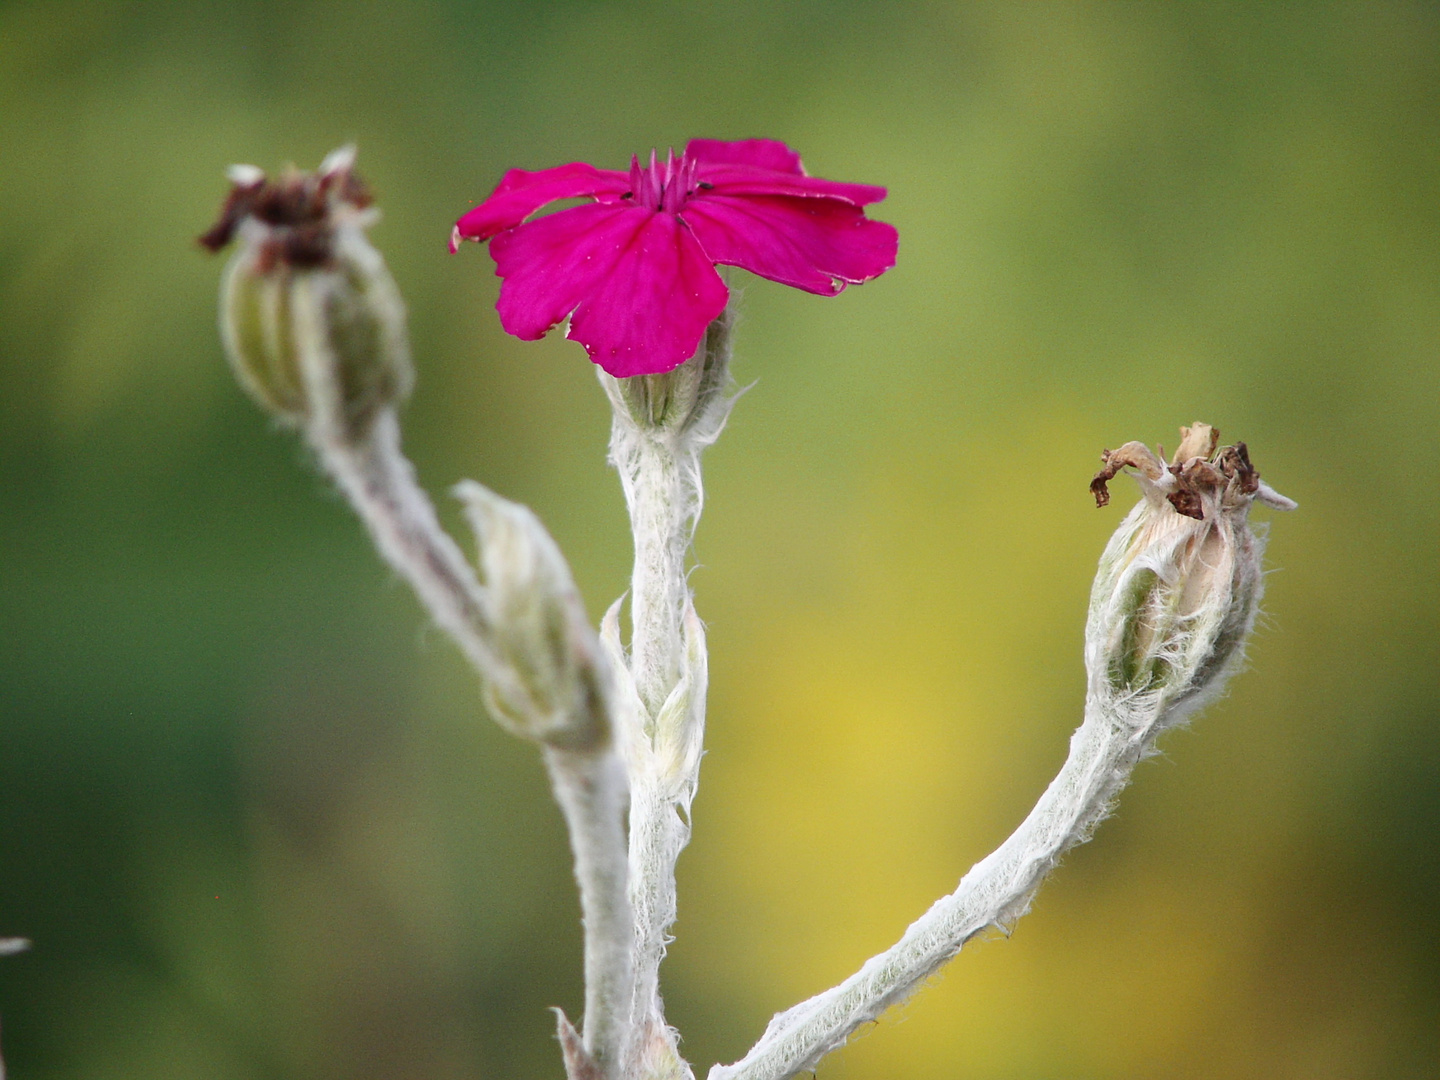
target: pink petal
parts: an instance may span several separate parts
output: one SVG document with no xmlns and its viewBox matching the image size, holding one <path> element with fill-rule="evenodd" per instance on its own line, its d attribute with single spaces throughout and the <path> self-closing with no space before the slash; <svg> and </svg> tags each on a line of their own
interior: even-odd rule
<svg viewBox="0 0 1440 1080">
<path fill-rule="evenodd" d="M 858 283 L 878 276 L 895 265 L 899 235 L 892 225 L 867 219 L 857 205 L 832 199 L 767 196 L 732 197 L 715 191 L 689 200 L 681 214 L 712 261 L 741 267 L 763 277 L 815 293 L 834 296 L 848 283 Z"/>
<path fill-rule="evenodd" d="M 859 207 L 882 201 L 887 195 L 886 187 L 832 181 L 821 178 L 790 174 L 725 164 L 709 165 L 701 163 L 696 172 L 697 181 L 708 184 L 715 194 L 748 196 L 765 195 L 839 199 Z M 699 194 L 703 198 L 708 192 L 702 188 Z"/>
<path fill-rule="evenodd" d="M 674 369 L 694 354 L 709 324 L 723 312 L 728 299 L 728 290 L 690 230 L 674 214 L 646 212 L 647 219 L 597 290 L 586 297 L 574 313 L 567 336 L 583 344 L 593 361 L 617 378 L 660 373 Z"/>
<path fill-rule="evenodd" d="M 497 235 L 489 245 L 503 283 L 497 307 L 505 331 L 526 340 L 536 340 L 573 311 L 568 337 L 583 344 L 592 359 L 617 377 L 666 372 L 694 354 L 707 325 L 722 312 L 729 294 L 698 242 L 675 216 L 628 205 L 589 204 L 544 217 Z"/>
<path fill-rule="evenodd" d="M 451 251 L 455 251 L 460 239 L 483 241 L 506 229 L 517 226 L 538 209 L 555 200 L 580 197 L 594 197 L 604 201 L 612 201 L 629 188 L 629 181 L 626 173 L 598 169 L 581 161 L 550 169 L 533 172 L 516 169 L 508 171 L 490 197 L 459 219 L 452 234 Z"/>
<path fill-rule="evenodd" d="M 504 279 L 496 307 L 505 331 L 524 340 L 538 340 L 589 296 L 593 296 L 621 258 L 629 251 L 636 235 L 645 225 L 650 212 L 630 205 L 617 206 L 598 203 L 580 206 L 531 221 L 496 236 L 489 245 L 498 275 Z"/>
<path fill-rule="evenodd" d="M 696 139 L 687 144 L 686 157 L 697 162 L 697 178 L 724 194 L 762 194 L 800 196 L 821 196 L 841 199 L 862 206 L 883 200 L 887 193 L 884 187 L 836 182 L 806 175 L 799 154 L 780 141 L 768 140 L 749 140 L 736 142 Z"/>
<path fill-rule="evenodd" d="M 709 139 L 692 139 L 687 145 L 684 157 L 707 164 L 731 164 L 803 176 L 804 171 L 799 154 L 784 143 L 776 140 L 756 139 L 729 142 Z"/>
</svg>

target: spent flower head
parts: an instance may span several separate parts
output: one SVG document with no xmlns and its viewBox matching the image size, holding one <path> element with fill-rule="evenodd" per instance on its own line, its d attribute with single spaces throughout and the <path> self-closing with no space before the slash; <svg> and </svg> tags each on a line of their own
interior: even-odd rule
<svg viewBox="0 0 1440 1080">
<path fill-rule="evenodd" d="M 893 267 L 899 238 L 893 226 L 866 218 L 864 207 L 885 198 L 885 188 L 829 181 L 807 175 L 797 152 L 774 140 L 719 141 L 696 138 L 678 158 L 672 151 L 662 160 L 652 151 L 648 165 L 635 156 L 628 171 L 606 170 L 579 162 L 541 171 L 510 170 L 488 199 L 461 217 L 452 231 L 451 251 L 463 240 L 488 241 L 502 285 L 497 307 L 506 332 L 534 341 L 570 315 L 568 337 L 583 344 L 592 360 L 616 378 L 669 372 L 694 354 L 708 325 L 724 311 L 730 293 L 714 266 L 733 265 L 778 282 L 828 297 Z M 527 221 L 548 203 L 575 197 L 592 202 Z"/>
<path fill-rule="evenodd" d="M 355 434 L 366 430 L 379 409 L 406 396 L 412 380 L 402 301 L 379 253 L 369 244 L 364 232 L 378 217 L 367 188 L 354 172 L 354 147 L 345 147 L 329 155 L 314 173 L 289 169 L 273 180 L 253 165 L 232 166 L 228 174 L 232 186 L 216 223 L 198 242 L 216 252 L 236 240 L 238 247 L 227 268 L 221 287 L 221 331 L 226 350 L 239 382 L 263 408 L 282 421 L 299 425 L 315 417 L 318 395 L 331 400 Z"/>
<path fill-rule="evenodd" d="M 1109 503 L 1107 484 L 1122 469 L 1132 474 L 1144 498 L 1123 521 L 1104 552 L 1092 593 L 1085 650 L 1092 691 L 1106 696 L 1159 695 L 1172 723 L 1216 694 L 1243 654 L 1244 641 L 1254 622 L 1263 585 L 1261 562 L 1263 540 L 1248 523 L 1249 508 L 1256 499 L 1276 509 L 1294 509 L 1296 504 L 1262 483 L 1243 442 L 1220 447 L 1217 431 L 1204 423 L 1181 429 L 1182 441 L 1170 464 L 1138 441 L 1102 453 L 1103 466 L 1090 485 L 1099 507 Z"/>
</svg>

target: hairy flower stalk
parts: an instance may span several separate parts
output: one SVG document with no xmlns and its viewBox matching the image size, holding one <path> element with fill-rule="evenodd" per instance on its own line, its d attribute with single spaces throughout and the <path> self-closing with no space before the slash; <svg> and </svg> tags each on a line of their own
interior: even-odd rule
<svg viewBox="0 0 1440 1080">
<path fill-rule="evenodd" d="M 610 455 L 621 476 L 635 539 L 635 565 L 630 594 L 632 631 L 628 653 L 621 644 L 617 603 L 601 630 L 635 723 L 622 733 L 631 784 L 630 835 L 631 898 L 635 914 L 633 1044 L 625 1075 L 640 1080 L 667 1080 L 691 1076 L 663 1015 L 657 976 L 675 917 L 675 865 L 690 833 L 689 812 L 698 781 L 707 681 L 704 634 L 686 581 L 686 559 L 702 504 L 700 453 L 718 436 L 728 414 L 729 290 L 716 268 L 731 265 L 824 297 L 883 274 L 895 264 L 898 236 L 893 226 L 867 218 L 865 208 L 884 199 L 885 188 L 812 178 L 793 149 L 775 140 L 692 140 L 679 155 L 633 157 L 629 171 L 605 170 L 579 161 L 542 171 L 509 170 L 486 200 L 460 217 L 451 235 L 452 253 L 464 239 L 488 244 L 502 285 L 496 307 L 505 330 L 523 339 L 536 340 L 568 318 L 567 337 L 580 342 L 597 365 L 614 410 Z M 535 218 L 543 206 L 574 197 L 587 203 Z"/>
<path fill-rule="evenodd" d="M 568 1073 L 577 1080 L 619 1080 L 630 1039 L 632 940 L 623 816 L 627 782 L 616 739 L 623 703 L 561 553 L 533 514 L 471 482 L 458 487 L 479 539 L 483 585 L 460 549 L 442 528 L 401 447 L 397 407 L 411 380 L 400 294 L 363 230 L 376 218 L 348 148 L 331 155 L 315 174 L 292 172 L 272 181 L 251 166 L 231 169 L 232 191 L 217 224 L 200 242 L 214 250 L 240 240 L 222 284 L 222 336 L 241 385 L 278 420 L 300 428 L 324 468 L 354 507 L 383 557 L 411 586 L 431 616 L 454 640 L 482 678 L 492 714 L 509 731 L 539 743 L 570 834 L 585 926 L 586 999 L 583 1038 L 559 1017 Z"/>
<path fill-rule="evenodd" d="M 729 377 L 731 315 L 727 309 L 710 327 L 693 358 L 669 372 L 621 379 L 599 372 L 613 408 L 611 459 L 620 474 L 634 533 L 635 559 L 630 596 L 632 630 L 628 656 L 620 643 L 618 601 L 602 625 L 602 636 L 631 705 L 625 714 L 636 719 L 623 740 L 631 786 L 630 829 L 631 904 L 635 914 L 633 1023 L 636 1039 L 630 1075 L 647 1080 L 692 1075 L 679 1055 L 676 1035 L 665 1022 L 657 977 L 676 915 L 675 866 L 690 834 L 689 813 L 697 785 L 702 748 L 708 675 L 704 633 L 686 577 L 686 559 L 703 503 L 700 456 L 722 431 L 733 399 L 724 394 Z"/>
<path fill-rule="evenodd" d="M 1019 828 L 995 851 L 969 870 L 954 893 L 936 902 L 891 948 L 866 962 L 857 973 L 838 986 L 775 1016 L 754 1048 L 738 1063 L 713 1067 L 708 1080 L 782 1080 L 810 1070 L 858 1028 L 907 997 L 976 935 L 992 927 L 1007 930 L 1028 908 L 1034 892 L 1065 851 L 1088 837 L 1157 737 L 1215 697 L 1239 663 L 1262 591 L 1261 541 L 1247 520 L 1255 499 L 1281 510 L 1296 505 L 1260 482 L 1243 442 L 1217 449 L 1217 434 L 1206 424 L 1183 428 L 1181 446 L 1170 466 L 1138 442 L 1104 454 L 1104 467 L 1091 485 L 1100 506 L 1109 501 L 1105 483 L 1122 469 L 1132 469 L 1145 497 L 1121 524 L 1103 554 L 1092 593 L 1084 646 L 1088 680 L 1084 720 L 1073 736 L 1066 764 Z"/>
</svg>

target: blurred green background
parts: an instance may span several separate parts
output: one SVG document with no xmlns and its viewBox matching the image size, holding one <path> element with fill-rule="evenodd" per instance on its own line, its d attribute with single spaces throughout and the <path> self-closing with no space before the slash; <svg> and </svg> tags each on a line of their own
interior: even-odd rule
<svg viewBox="0 0 1440 1080">
<path fill-rule="evenodd" d="M 1136 438 L 1173 447 L 1177 426 L 1200 418 L 1247 442 L 1265 477 L 1302 507 L 1274 523 L 1265 618 L 1234 690 L 1141 769 L 1112 820 L 1053 877 L 1010 941 L 978 943 L 922 994 L 822 1065 L 821 1078 L 1435 1077 L 1440 1074 L 1440 449 L 1440 11 L 1434 3 L 855 3 L 65 2 L 0 3 L 0 933 L 33 937 L 33 952 L 0 962 L 5 1055 L 15 1078 L 401 1080 L 560 1076 L 549 1005 L 580 1013 L 580 935 L 566 842 L 536 755 L 487 721 L 468 669 L 374 556 L 345 507 L 229 379 L 213 322 L 220 263 L 194 246 L 223 196 L 228 163 L 310 165 L 351 139 L 386 215 L 372 233 L 406 295 L 419 371 L 406 437 L 422 478 L 460 531 L 446 488 L 469 476 L 535 508 L 563 545 L 595 616 L 627 587 L 629 543 L 617 481 L 604 463 L 608 411 L 579 345 L 504 337 L 487 253 L 443 251 L 452 220 L 488 193 L 505 169 L 586 160 L 607 167 L 694 136 L 783 138 L 822 176 L 890 186 L 877 214 L 901 230 L 900 265 L 882 279 L 827 301 L 744 276 L 736 376 L 753 386 L 711 454 L 694 583 L 713 649 L 709 745 L 665 993 L 696 1069 L 741 1056 L 773 1012 L 835 982 L 888 942 L 1019 821 L 1061 761 L 1083 697 L 1080 636 L 1092 567 L 1132 492 L 1097 513 L 1085 489 L 1101 448 Z"/>
</svg>

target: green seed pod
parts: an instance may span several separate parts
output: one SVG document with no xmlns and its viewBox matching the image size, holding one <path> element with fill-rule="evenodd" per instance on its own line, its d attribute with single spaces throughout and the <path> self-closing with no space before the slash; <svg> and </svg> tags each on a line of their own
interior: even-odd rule
<svg viewBox="0 0 1440 1080">
<path fill-rule="evenodd" d="M 286 424 L 299 426 L 306 418 L 305 394 L 294 341 L 289 268 L 283 268 L 265 273 L 257 267 L 259 250 L 243 250 L 235 254 L 227 265 L 221 287 L 220 316 L 221 336 L 232 370 L 240 384 L 262 408 Z"/>
<path fill-rule="evenodd" d="M 402 300 L 381 257 L 363 234 L 376 217 L 366 190 L 352 171 L 353 151 L 348 148 L 330 155 L 315 174 L 291 172 L 272 182 L 251 166 L 231 169 L 232 191 L 215 226 L 200 242 L 215 251 L 236 239 L 239 245 L 225 273 L 221 290 L 221 334 L 230 363 L 242 387 L 269 413 L 289 425 L 341 426 L 345 438 L 363 437 L 381 408 L 400 402 L 408 393 L 412 379 Z"/>
</svg>

